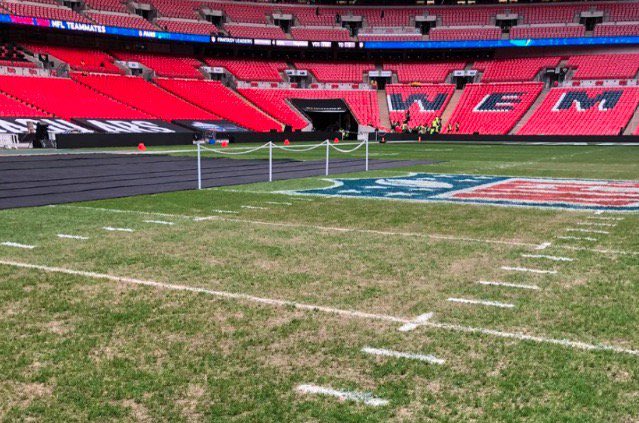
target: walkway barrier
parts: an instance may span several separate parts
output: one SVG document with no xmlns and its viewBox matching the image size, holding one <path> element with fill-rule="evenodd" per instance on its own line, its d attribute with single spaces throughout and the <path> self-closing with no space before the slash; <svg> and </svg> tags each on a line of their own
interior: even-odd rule
<svg viewBox="0 0 639 423">
<path fill-rule="evenodd" d="M 365 151 L 365 171 L 369 171 L 369 141 L 365 140 L 359 143 L 342 143 L 341 146 L 354 146 L 351 148 L 340 148 L 336 143 L 332 143 L 327 139 L 324 142 L 312 145 L 294 146 L 283 146 L 270 142 L 264 144 L 254 148 L 248 148 L 243 147 L 234 149 L 204 147 L 204 141 L 198 141 L 194 143 L 197 145 L 197 177 L 198 189 L 202 189 L 202 172 L 201 157 L 203 151 L 211 152 L 225 156 L 237 156 L 249 154 L 262 150 L 268 149 L 268 178 L 269 182 L 273 182 L 273 150 L 280 150 L 290 152 L 306 152 L 321 148 L 325 148 L 326 152 L 325 159 L 325 175 L 328 176 L 330 167 L 330 151 L 332 149 L 345 154 L 352 153 L 364 147 Z"/>
</svg>

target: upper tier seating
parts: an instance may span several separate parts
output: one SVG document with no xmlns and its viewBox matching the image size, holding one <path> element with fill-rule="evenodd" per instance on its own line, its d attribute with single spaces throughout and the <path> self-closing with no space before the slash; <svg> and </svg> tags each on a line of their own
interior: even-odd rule
<svg viewBox="0 0 639 423">
<path fill-rule="evenodd" d="M 297 69 L 310 71 L 316 78 L 320 82 L 343 82 L 360 83 L 364 82 L 364 74 L 371 70 L 375 70 L 375 65 L 371 63 L 364 64 L 360 63 L 344 63 L 334 64 L 307 62 L 296 62 L 295 66 Z"/>
<path fill-rule="evenodd" d="M 639 2 L 628 2 L 614 3 L 616 2 L 607 3 L 597 3 L 596 8 L 599 10 L 604 10 L 608 12 L 610 21 L 639 21 Z"/>
<path fill-rule="evenodd" d="M 267 24 L 268 22 L 266 17 L 274 12 L 274 8 L 269 5 L 244 3 L 217 3 L 206 3 L 210 9 L 220 9 L 225 11 L 232 22 Z"/>
<path fill-rule="evenodd" d="M 63 47 L 51 46 L 27 45 L 26 47 L 31 51 L 35 53 L 42 53 L 50 55 L 64 62 L 69 64 L 72 70 L 90 72 L 123 74 L 122 70 L 113 64 L 114 59 L 109 55 L 101 51 L 84 49 L 78 49 Z"/>
<path fill-rule="evenodd" d="M 1 2 L 0 6 L 6 9 L 12 14 L 22 16 L 29 16 L 57 20 L 64 20 L 85 23 L 91 23 L 90 20 L 66 7 L 58 6 L 37 5 L 24 3 Z"/>
<path fill-rule="evenodd" d="M 483 26 L 481 27 L 437 27 L 432 29 L 429 33 L 429 39 L 433 41 L 450 40 L 478 40 L 501 39 L 501 30 L 496 27 Z"/>
<path fill-rule="evenodd" d="M 388 63 L 384 64 L 384 69 L 394 71 L 397 75 L 400 83 L 422 82 L 433 83 L 441 83 L 445 82 L 448 75 L 455 70 L 462 70 L 466 67 L 466 62 L 446 62 L 442 63 Z"/>
<path fill-rule="evenodd" d="M 124 13 L 128 13 L 126 3 L 121 0 L 85 0 L 85 4 L 91 9 L 107 11 L 119 12 Z"/>
<path fill-rule="evenodd" d="M 180 98 L 138 77 L 134 77 L 110 75 L 86 75 L 74 74 L 73 78 L 108 96 L 130 105 L 151 115 L 167 121 L 183 119 L 219 119 L 216 115 L 191 104 Z"/>
<path fill-rule="evenodd" d="M 230 36 L 240 38 L 253 38 L 276 39 L 286 39 L 287 36 L 279 26 L 267 25 L 252 25 L 230 24 L 226 24 L 225 28 L 228 32 Z"/>
<path fill-rule="evenodd" d="M 543 83 L 539 82 L 527 82 L 523 83 L 467 84 L 461 98 L 451 117 L 445 124 L 460 125 L 459 133 L 472 134 L 476 132 L 483 134 L 508 134 L 534 102 L 542 91 Z"/>
<path fill-rule="evenodd" d="M 34 3 L 39 3 L 49 5 L 60 6 L 60 3 L 56 0 L 29 0 L 29 2 Z"/>
<path fill-rule="evenodd" d="M 639 87 L 599 87 L 597 88 L 559 88 L 551 89 L 542 103 L 523 127 L 519 130 L 518 134 L 523 135 L 617 135 L 629 122 L 639 103 Z"/>
<path fill-rule="evenodd" d="M 394 34 L 359 34 L 358 37 L 359 41 L 415 41 L 421 41 L 423 38 L 421 34 L 414 34 L 406 33 L 404 34 L 398 33 Z"/>
<path fill-rule="evenodd" d="M 141 29 L 144 30 L 156 31 L 160 29 L 140 16 L 127 14 L 113 14 L 93 12 L 86 12 L 86 16 L 95 22 L 102 25 Z"/>
<path fill-rule="evenodd" d="M 370 124 L 379 127 L 379 112 L 376 91 L 372 90 L 330 90 L 308 89 L 271 89 L 241 88 L 240 93 L 263 110 L 285 124 L 290 125 L 295 129 L 303 129 L 309 125 L 306 119 L 297 111 L 287 104 L 286 99 L 340 99 L 344 100 L 359 123 L 366 125 Z"/>
<path fill-rule="evenodd" d="M 155 21 L 156 25 L 157 25 L 164 30 L 170 32 L 185 33 L 206 35 L 217 34 L 219 31 L 217 27 L 209 22 L 190 20 L 180 20 L 161 18 Z"/>
<path fill-rule="evenodd" d="M 200 18 L 197 12 L 201 7 L 202 2 L 198 2 L 185 0 L 149 0 L 148 2 L 152 4 L 158 10 L 160 18 L 161 17 L 191 19 L 191 20 Z"/>
<path fill-rule="evenodd" d="M 247 60 L 217 59 L 208 58 L 204 60 L 209 66 L 218 67 L 223 67 L 240 80 L 252 81 L 282 82 L 282 77 L 281 72 L 288 68 L 285 62 L 262 61 L 256 60 Z"/>
<path fill-rule="evenodd" d="M 155 80 L 157 84 L 192 103 L 225 119 L 252 130 L 259 131 L 281 130 L 283 125 L 254 106 L 234 91 L 223 85 L 218 81 L 179 80 L 162 78 Z"/>
<path fill-rule="evenodd" d="M 588 10 L 588 5 L 525 5 L 527 6 L 522 6 L 511 8 L 512 12 L 520 14 L 523 18 L 523 24 L 538 24 L 561 23 L 573 23 L 575 18 L 579 12 Z"/>
<path fill-rule="evenodd" d="M 617 23 L 603 23 L 596 26 L 594 32 L 593 36 L 626 36 L 639 35 L 639 22 L 621 22 Z"/>
<path fill-rule="evenodd" d="M 543 24 L 545 25 L 517 26 L 513 27 L 510 32 L 511 38 L 516 39 L 548 38 L 575 37 L 581 37 L 585 36 L 585 28 L 583 25 L 575 24 Z"/>
<path fill-rule="evenodd" d="M 8 96 L 4 93 L 0 91 L 0 112 L 2 117 L 49 117 L 51 116 L 33 106 L 22 101 L 17 100 Z"/>
<path fill-rule="evenodd" d="M 499 59 L 484 61 L 478 61 L 474 63 L 473 69 L 483 71 L 482 82 L 498 82 L 521 81 L 532 81 L 541 70 L 550 67 L 555 67 L 559 65 L 561 57 L 540 57 L 538 58 Z"/>
<path fill-rule="evenodd" d="M 639 71 L 639 54 L 603 54 L 598 55 L 574 56 L 570 57 L 567 66 L 576 69 L 573 75 L 573 79 L 581 80 L 588 79 L 634 79 Z"/>
<path fill-rule="evenodd" d="M 293 38 L 299 40 L 322 41 L 348 41 L 351 39 L 349 31 L 345 28 L 315 27 L 291 27 L 291 34 Z"/>
<path fill-rule="evenodd" d="M 114 56 L 121 60 L 138 62 L 149 68 L 154 70 L 158 76 L 178 77 L 187 78 L 195 78 L 202 79 L 205 77 L 198 70 L 203 64 L 195 58 L 189 57 L 165 56 L 147 54 L 118 52 L 114 52 Z"/>
<path fill-rule="evenodd" d="M 125 105 L 67 78 L 31 77 L 0 76 L 0 90 L 63 119 L 82 118 L 123 119 L 146 119 L 153 118 L 153 116 Z M 72 101 L 61 101 L 61 99 L 72 99 Z"/>
<path fill-rule="evenodd" d="M 386 89 L 391 123 L 404 123 L 406 116 L 406 111 L 409 111 L 410 119 L 408 123 L 411 128 L 419 125 L 429 126 L 437 115 L 441 117 L 455 90 L 455 86 L 450 84 L 412 86 L 404 85 L 388 85 Z"/>
</svg>

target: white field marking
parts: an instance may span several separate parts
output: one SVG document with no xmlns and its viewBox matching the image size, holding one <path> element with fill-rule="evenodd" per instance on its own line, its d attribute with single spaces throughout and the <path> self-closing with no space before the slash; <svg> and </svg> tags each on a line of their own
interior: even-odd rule
<svg viewBox="0 0 639 423">
<path fill-rule="evenodd" d="M 34 249 L 35 247 L 36 246 L 23 244 L 12 242 L 2 242 L 0 245 L 9 247 L 27 249 Z"/>
<path fill-rule="evenodd" d="M 504 282 L 492 281 L 482 281 L 484 280 L 476 282 L 479 284 L 489 286 L 500 286 L 504 287 L 524 289 L 533 290 L 540 290 L 540 287 L 536 285 L 516 284 Z"/>
<path fill-rule="evenodd" d="M 597 220 L 619 221 L 623 221 L 624 219 L 625 218 L 617 217 L 607 217 L 591 216 L 587 216 L 586 219 Z"/>
<path fill-rule="evenodd" d="M 608 234 L 611 232 L 600 230 L 585 229 L 579 228 L 569 228 L 565 230 L 568 232 L 576 232 L 589 233 L 604 234 Z"/>
<path fill-rule="evenodd" d="M 556 274 L 559 273 L 555 270 L 548 270 L 534 269 L 522 267 L 501 266 L 502 271 L 503 270 L 512 271 L 525 272 L 541 274 Z"/>
<path fill-rule="evenodd" d="M 102 228 L 107 231 L 128 232 L 134 232 L 134 230 L 129 228 L 124 228 L 114 227 L 107 226 Z"/>
<path fill-rule="evenodd" d="M 556 261 L 571 262 L 575 260 L 572 258 L 556 256 L 545 255 L 531 254 L 521 254 L 521 257 L 528 258 L 532 258 L 545 259 L 553 261 Z"/>
<path fill-rule="evenodd" d="M 426 313 L 421 315 L 417 317 L 413 320 L 405 324 L 398 329 L 398 330 L 402 332 L 406 332 L 411 331 L 415 329 L 425 322 L 432 318 L 434 313 L 430 312 L 432 313 Z"/>
<path fill-rule="evenodd" d="M 537 250 L 543 250 L 551 246 L 553 244 L 550 242 L 546 242 L 542 243 L 535 248 Z"/>
<path fill-rule="evenodd" d="M 600 215 L 604 214 L 604 211 L 600 210 L 599 211 L 595 211 L 594 214 L 596 215 Z"/>
<path fill-rule="evenodd" d="M 451 302 L 467 304 L 476 305 L 492 306 L 502 308 L 513 308 L 516 307 L 512 304 L 498 302 L 492 301 L 488 301 L 472 299 L 454 298 L 448 298 L 447 301 Z"/>
<path fill-rule="evenodd" d="M 70 239 L 83 240 L 87 240 L 90 238 L 88 237 L 76 235 L 62 234 L 57 234 L 57 237 L 63 239 Z"/>
<path fill-rule="evenodd" d="M 220 298 L 250 302 L 278 307 L 291 307 L 302 310 L 332 314 L 353 318 L 384 321 L 394 323 L 408 324 L 415 322 L 406 318 L 348 310 L 310 304 L 298 303 L 290 301 L 265 298 L 239 293 L 235 293 L 224 291 L 217 291 L 183 285 L 178 285 L 91 272 L 4 260 L 0 260 L 0 265 L 37 270 L 52 273 L 58 273 L 97 279 L 102 279 L 120 283 L 144 286 L 169 290 L 189 292 L 206 294 Z M 590 351 L 606 351 L 639 356 L 639 350 L 633 350 L 618 346 L 605 344 L 591 344 L 563 339 L 555 339 L 515 332 L 506 332 L 483 328 L 464 326 L 454 324 L 440 323 L 425 320 L 420 323 L 421 326 L 463 333 L 475 333 L 493 336 L 501 338 L 550 344 Z"/>
<path fill-rule="evenodd" d="M 445 363 L 445 360 L 436 357 L 432 355 L 424 355 L 420 354 L 406 353 L 385 349 L 381 349 L 369 347 L 364 347 L 361 351 L 368 354 L 390 357 L 399 358 L 403 358 L 423 361 L 428 362 L 433 364 L 437 364 L 441 365 Z"/>
<path fill-rule="evenodd" d="M 174 225 L 175 223 L 173 222 L 157 220 L 144 220 L 145 223 L 157 224 L 164 225 Z"/>
<path fill-rule="evenodd" d="M 617 225 L 618 224 L 609 223 L 589 222 L 577 222 L 576 224 L 580 226 L 589 226 L 608 227 L 616 227 Z"/>
<path fill-rule="evenodd" d="M 263 203 L 273 205 L 277 205 L 292 206 L 293 204 L 294 203 L 286 202 L 280 202 L 270 201 L 266 201 Z"/>
<path fill-rule="evenodd" d="M 397 232 L 350 228 L 330 227 L 324 226 L 303 224 L 272 222 L 235 218 L 228 218 L 216 215 L 210 216 L 198 216 L 160 213 L 131 210 L 127 210 L 82 206 L 60 205 L 48 206 L 51 207 L 57 207 L 72 208 L 117 213 L 126 213 L 146 215 L 152 215 L 173 217 L 187 219 L 197 222 L 218 220 L 224 222 L 246 223 L 250 224 L 283 227 L 290 227 L 328 231 L 360 233 L 371 234 L 385 236 L 418 237 L 463 242 L 473 242 L 491 244 L 517 246 L 533 248 L 538 247 L 539 243 L 532 243 L 516 241 L 508 241 L 451 236 L 447 235 L 419 233 L 413 232 Z M 639 251 L 612 250 L 580 247 L 573 247 L 557 245 L 557 248 L 586 251 L 603 254 L 612 254 L 639 255 Z"/>
<path fill-rule="evenodd" d="M 558 239 L 569 240 L 582 240 L 593 241 L 597 241 L 597 239 L 596 238 L 588 237 L 584 237 L 566 236 L 557 236 Z"/>
<path fill-rule="evenodd" d="M 373 397 L 371 393 L 367 393 L 354 391 L 341 391 L 326 387 L 309 384 L 298 385 L 295 389 L 298 393 L 309 394 L 315 394 L 332 396 L 344 401 L 347 400 L 364 403 L 364 404 L 377 407 L 378 406 L 384 406 L 388 404 L 388 400 Z"/>
<path fill-rule="evenodd" d="M 228 210 L 212 209 L 214 210 L 210 210 L 215 213 L 228 214 L 237 214 L 240 212 L 236 211 Z"/>
<path fill-rule="evenodd" d="M 244 205 L 242 205 L 241 208 L 248 209 L 265 210 L 269 210 L 269 208 L 256 206 Z"/>
</svg>

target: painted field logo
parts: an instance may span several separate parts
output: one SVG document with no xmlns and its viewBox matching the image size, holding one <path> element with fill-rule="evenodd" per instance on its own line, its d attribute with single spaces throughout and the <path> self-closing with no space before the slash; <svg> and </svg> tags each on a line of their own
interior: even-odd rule
<svg viewBox="0 0 639 423">
<path fill-rule="evenodd" d="M 514 206 L 549 207 L 594 210 L 630 211 L 639 211 L 639 182 L 632 181 L 582 180 L 567 179 L 523 178 L 488 176 L 428 174 L 420 173 L 401 177 L 387 178 L 343 179 L 329 179 L 334 185 L 330 188 L 295 191 L 299 194 L 331 196 L 361 197 L 393 199 L 401 199 L 413 201 L 436 201 Z"/>
</svg>

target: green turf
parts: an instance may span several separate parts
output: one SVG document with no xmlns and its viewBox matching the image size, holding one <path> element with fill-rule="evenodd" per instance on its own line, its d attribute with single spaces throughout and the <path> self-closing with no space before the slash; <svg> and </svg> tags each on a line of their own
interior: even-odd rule
<svg viewBox="0 0 639 423">
<path fill-rule="evenodd" d="M 639 419 L 639 355 L 597 351 L 427 327 L 400 333 L 398 323 L 198 294 L 0 265 L 0 417 L 4 420 L 97 421 L 457 421 L 630 422 Z M 0 246 L 0 260 L 59 267 L 411 319 L 428 311 L 436 322 L 639 350 L 639 214 L 628 214 L 596 242 L 559 240 L 555 237 L 593 213 L 559 210 L 317 197 L 302 199 L 274 191 L 326 186 L 323 177 L 268 183 L 0 212 L 0 240 L 36 245 L 31 251 Z M 372 158 L 437 160 L 437 164 L 368 174 L 390 176 L 408 171 L 639 180 L 639 147 L 393 145 L 371 145 Z M 338 389 L 369 392 L 390 402 L 380 407 L 295 392 L 296 385 L 309 383 Z M 360 352 L 364 346 L 437 356 L 445 360 L 443 366 L 405 359 L 374 357 Z M 575 262 L 549 262 L 520 257 L 544 241 L 554 243 L 543 254 L 571 257 Z M 516 304 L 512 310 L 449 303 L 448 297 L 474 298 Z M 533 291 L 477 285 L 479 279 L 538 285 L 542 289 Z M 519 274 L 501 270 L 502 265 L 557 269 L 558 275 Z M 322 159 L 322 151 L 300 154 L 277 152 L 277 158 Z M 59 233 L 88 236 L 88 241 L 57 239 Z M 103 226 L 133 228 L 133 233 L 102 231 Z M 457 239 L 518 242 L 523 246 Z M 144 220 L 172 221 L 172 226 L 152 224 Z"/>
</svg>

